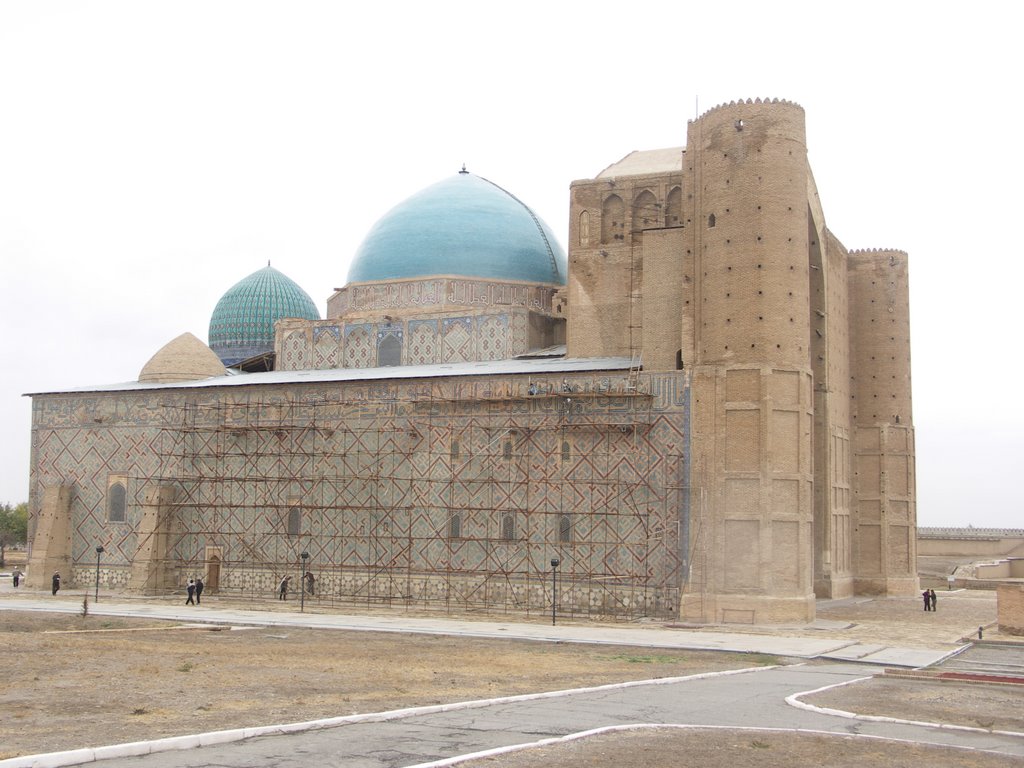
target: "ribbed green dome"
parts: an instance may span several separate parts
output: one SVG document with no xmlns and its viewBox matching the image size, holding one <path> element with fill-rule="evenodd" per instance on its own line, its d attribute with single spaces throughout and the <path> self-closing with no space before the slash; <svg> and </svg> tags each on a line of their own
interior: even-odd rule
<svg viewBox="0 0 1024 768">
<path fill-rule="evenodd" d="M 218 302 L 211 317 L 209 332 L 209 346 L 228 367 L 251 357 L 274 351 L 274 322 L 284 318 L 321 319 L 313 300 L 292 280 L 269 265 L 248 276 L 229 289 Z"/>
<path fill-rule="evenodd" d="M 527 206 L 512 194 L 492 182 L 463 170 L 460 174 L 430 186 L 396 206 L 379 220 L 367 235 L 352 261 L 348 275 L 348 282 L 370 282 L 435 275 L 452 275 L 542 283 L 565 284 L 567 258 L 548 226 Z"/>
</svg>

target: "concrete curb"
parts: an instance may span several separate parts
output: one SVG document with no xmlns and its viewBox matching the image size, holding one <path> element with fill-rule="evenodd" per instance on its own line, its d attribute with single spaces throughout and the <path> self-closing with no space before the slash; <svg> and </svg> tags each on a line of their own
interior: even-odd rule
<svg viewBox="0 0 1024 768">
<path fill-rule="evenodd" d="M 856 720 L 933 728 L 941 730 L 959 731 L 1024 738 L 1024 733 L 1012 731 L 993 730 L 968 726 L 902 719 L 883 716 L 864 715 L 847 711 L 817 706 L 801 701 L 800 697 L 807 696 L 833 689 L 873 679 L 873 676 L 869 676 L 792 694 L 785 699 L 786 703 L 796 708 L 814 713 Z"/>
<path fill-rule="evenodd" d="M 342 716 L 311 721 L 218 731 L 139 742 L 24 756 L 0 760 L 0 768 L 60 768 L 108 759 L 129 757 L 229 743 L 261 736 L 286 734 L 317 730 L 364 722 L 384 722 L 414 716 L 485 707 L 500 704 L 560 697 L 581 693 L 588 693 L 643 686 L 672 684 L 685 681 L 727 676 L 777 669 L 778 665 L 703 673 L 679 677 L 662 678 L 556 691 L 401 709 L 378 713 Z"/>
</svg>

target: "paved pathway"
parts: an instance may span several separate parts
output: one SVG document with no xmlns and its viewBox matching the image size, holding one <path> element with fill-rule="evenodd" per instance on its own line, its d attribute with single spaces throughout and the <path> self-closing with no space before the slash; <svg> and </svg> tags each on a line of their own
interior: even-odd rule
<svg viewBox="0 0 1024 768">
<path fill-rule="evenodd" d="M 769 654 L 797 658 L 824 658 L 910 668 L 924 667 L 937 663 L 953 652 L 949 647 L 900 648 L 865 644 L 832 637 L 806 637 L 720 632 L 705 632 L 656 626 L 612 625 L 589 623 L 563 623 L 553 626 L 548 624 L 462 620 L 444 617 L 324 614 L 252 610 L 233 607 L 223 607 L 212 601 L 197 608 L 176 603 L 107 600 L 90 604 L 90 612 L 96 615 L 143 617 L 181 621 L 202 621 L 240 625 L 302 626 L 331 629 L 453 635 L 474 637 L 509 638 L 551 642 L 572 642 Z M 78 613 L 82 609 L 80 601 L 55 599 L 35 594 L 13 596 L 9 591 L 0 602 L 0 609 L 55 611 Z"/>
<path fill-rule="evenodd" d="M 784 703 L 788 695 L 863 677 L 866 669 L 862 665 L 838 664 L 763 669 L 746 673 L 599 688 L 539 697 L 520 697 L 443 711 L 433 708 L 382 721 L 359 720 L 340 726 L 283 735 L 263 736 L 235 743 L 102 761 L 103 768 L 307 768 L 311 765 L 329 765 L 339 768 L 396 768 L 412 766 L 454 756 L 566 735 L 606 726 L 647 723 L 791 728 L 883 737 L 940 745 L 964 746 L 1001 753 L 1013 758 L 1024 759 L 1024 737 L 855 720 L 795 708 Z"/>
</svg>

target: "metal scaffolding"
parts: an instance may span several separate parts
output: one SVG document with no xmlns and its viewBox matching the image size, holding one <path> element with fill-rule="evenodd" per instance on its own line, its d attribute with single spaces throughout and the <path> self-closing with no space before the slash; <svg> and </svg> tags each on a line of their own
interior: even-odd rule
<svg viewBox="0 0 1024 768">
<path fill-rule="evenodd" d="M 160 468 L 152 481 L 175 487 L 170 553 L 183 575 L 206 572 L 210 587 L 226 593 L 265 599 L 285 575 L 293 575 L 292 590 L 298 589 L 305 564 L 315 577 L 314 600 L 330 604 L 398 605 L 448 611 L 550 613 L 552 605 L 550 560 L 558 557 L 558 611 L 564 615 L 632 617 L 676 615 L 683 558 L 679 524 L 685 491 L 683 455 L 665 453 L 652 438 L 652 401 L 632 373 L 615 384 L 599 376 L 588 382 L 506 381 L 467 393 L 457 382 L 434 380 L 403 389 L 385 386 L 359 399 L 305 394 L 298 388 L 208 402 L 165 405 L 160 440 Z"/>
</svg>

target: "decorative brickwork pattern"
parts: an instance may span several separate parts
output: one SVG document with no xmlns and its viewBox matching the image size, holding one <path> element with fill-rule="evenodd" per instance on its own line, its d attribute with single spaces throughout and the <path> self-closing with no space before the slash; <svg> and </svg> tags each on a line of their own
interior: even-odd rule
<svg viewBox="0 0 1024 768">
<path fill-rule="evenodd" d="M 123 585 L 140 544 L 136 535 L 146 487 L 173 486 L 174 533 L 167 549 L 180 580 L 206 568 L 205 554 L 212 545 L 221 551 L 220 589 L 236 593 L 270 592 L 281 575 L 295 568 L 299 551 L 309 551 L 324 599 L 408 602 L 436 608 L 469 607 L 549 611 L 549 559 L 561 557 L 559 609 L 571 614 L 675 617 L 686 553 L 687 391 L 685 374 L 646 375 L 637 382 L 620 372 L 614 375 L 536 379 L 453 378 L 410 382 L 352 382 L 329 387 L 242 386 L 212 398 L 183 390 L 116 392 L 101 397 L 41 396 L 36 400 L 34 495 L 54 483 L 73 483 L 77 489 L 71 505 L 74 567 L 86 574 L 96 543 L 105 545 L 103 583 Z M 104 522 L 104 479 L 109 470 L 128 477 L 128 521 L 121 526 Z M 301 531 L 289 532 L 288 515 L 296 505 L 301 509 Z M 456 539 L 449 536 L 451 516 L 460 515 L 462 529 Z M 560 540 L 561 520 L 571 517 L 571 541 Z M 89 414 L 111 410 L 117 414 L 98 426 Z"/>
</svg>

